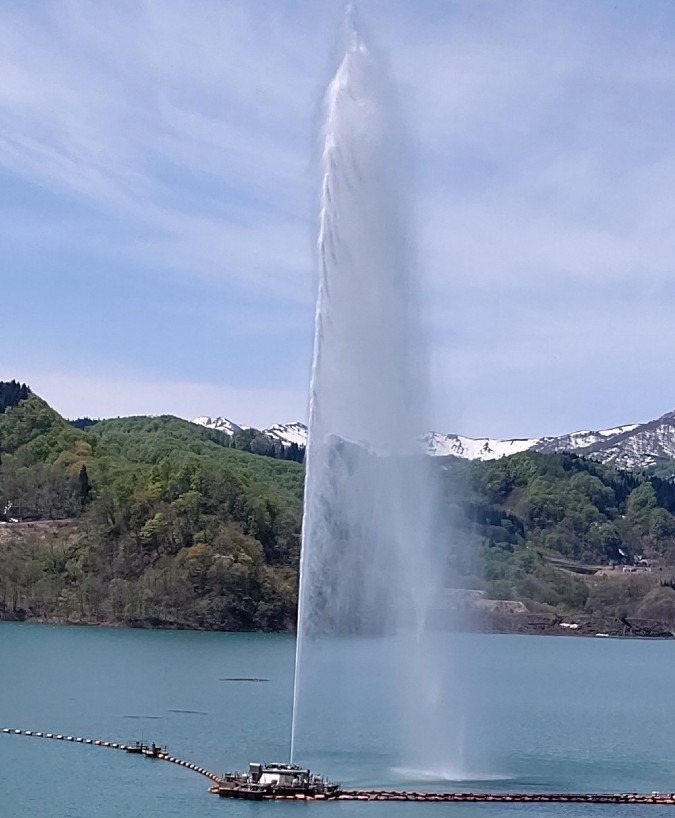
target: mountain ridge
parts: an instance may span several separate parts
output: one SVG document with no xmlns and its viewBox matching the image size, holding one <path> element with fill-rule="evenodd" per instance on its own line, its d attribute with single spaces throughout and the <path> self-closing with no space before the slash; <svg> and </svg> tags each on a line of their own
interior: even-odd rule
<svg viewBox="0 0 675 818">
<path fill-rule="evenodd" d="M 647 468 L 675 459 L 675 411 L 670 411 L 655 419 L 642 423 L 633 423 L 597 430 L 579 430 L 561 435 L 536 438 L 473 438 L 452 433 L 445 434 L 433 431 L 425 433 L 421 439 L 422 448 L 427 454 L 442 457 L 453 456 L 461 459 L 487 461 L 526 451 L 535 451 L 547 453 L 570 452 L 624 469 Z M 305 447 L 307 440 L 307 425 L 298 421 L 285 424 L 275 424 L 259 431 L 283 446 L 295 445 Z M 223 416 L 200 416 L 191 422 L 232 435 L 241 427 Z"/>
</svg>

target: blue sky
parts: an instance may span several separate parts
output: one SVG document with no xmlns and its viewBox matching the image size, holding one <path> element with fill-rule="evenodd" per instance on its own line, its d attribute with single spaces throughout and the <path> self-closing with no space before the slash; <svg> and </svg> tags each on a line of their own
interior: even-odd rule
<svg viewBox="0 0 675 818">
<path fill-rule="evenodd" d="M 317 134 L 321 92 L 335 64 L 342 3 L 329 0 L 100 0 L 96 2 L 4 2 L 0 7 L 0 250 L 4 306 L 0 378 L 20 377 L 67 416 L 171 412 L 185 417 L 214 413 L 257 426 L 304 418 L 312 341 Z M 360 9 L 372 38 L 386 51 L 400 89 L 415 165 L 412 199 L 418 246 L 417 260 L 432 354 L 434 429 L 478 436 L 535 436 L 644 420 L 675 408 L 673 365 L 675 290 L 675 4 L 667 0 L 638 3 L 534 0 L 361 0 Z"/>
</svg>

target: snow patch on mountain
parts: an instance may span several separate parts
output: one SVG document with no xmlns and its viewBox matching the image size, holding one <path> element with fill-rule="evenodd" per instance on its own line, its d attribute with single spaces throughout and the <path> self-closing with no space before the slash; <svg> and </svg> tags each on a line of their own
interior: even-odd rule
<svg viewBox="0 0 675 818">
<path fill-rule="evenodd" d="M 632 431 L 638 428 L 640 424 L 631 424 L 617 427 L 610 429 L 605 430 L 601 430 L 598 434 L 603 437 L 608 437 L 623 433 Z"/>
</svg>

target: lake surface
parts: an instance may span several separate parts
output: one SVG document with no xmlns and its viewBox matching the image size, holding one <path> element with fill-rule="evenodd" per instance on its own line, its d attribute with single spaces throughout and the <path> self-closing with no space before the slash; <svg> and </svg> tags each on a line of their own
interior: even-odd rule
<svg viewBox="0 0 675 818">
<path fill-rule="evenodd" d="M 463 728 L 475 739 L 468 743 L 485 751 L 475 776 L 494 779 L 460 784 L 439 780 L 446 772 L 442 758 L 435 769 L 401 769 L 387 732 L 395 726 L 378 722 L 378 702 L 373 700 L 355 717 L 334 703 L 335 742 L 327 749 L 311 731 L 301 738 L 297 761 L 310 764 L 346 786 L 381 786 L 441 789 L 477 789 L 671 792 L 675 784 L 675 642 L 494 635 L 439 635 L 439 644 L 449 662 L 470 655 L 474 709 Z M 284 760 L 288 759 L 295 640 L 289 636 L 112 630 L 1 623 L 0 628 L 1 673 L 0 725 L 126 742 L 141 738 L 167 745 L 174 754 L 217 772 L 245 767 L 249 760 Z M 534 815 L 538 816 L 656 815 L 669 808 L 656 806 L 363 804 L 357 803 L 273 804 L 224 801 L 208 793 L 208 780 L 176 766 L 104 749 L 0 734 L 0 815 L 4 818 L 72 818 L 234 816 L 312 814 L 323 816 L 447 814 L 473 816 Z M 358 654 L 374 648 L 366 641 L 341 643 L 334 670 L 358 666 Z M 370 679 L 353 674 L 369 703 Z M 225 681 L 234 677 L 254 677 L 270 681 Z M 349 739 L 348 746 L 340 742 L 340 729 Z"/>
</svg>

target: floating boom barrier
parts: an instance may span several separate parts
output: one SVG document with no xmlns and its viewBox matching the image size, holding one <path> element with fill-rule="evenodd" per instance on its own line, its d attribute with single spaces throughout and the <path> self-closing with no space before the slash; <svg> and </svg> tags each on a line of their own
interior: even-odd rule
<svg viewBox="0 0 675 818">
<path fill-rule="evenodd" d="M 451 803 L 573 803 L 602 804 L 650 804 L 675 806 L 675 793 L 665 793 L 654 792 L 650 794 L 630 793 L 536 793 L 435 792 L 387 790 L 339 790 L 326 794 L 309 795 L 300 792 L 289 795 L 267 792 L 261 795 L 260 800 L 321 801 L 404 802 Z M 211 780 L 214 786 L 209 787 L 211 792 L 226 796 L 222 778 L 200 766 L 174 756 L 167 751 L 153 744 L 149 746 L 141 743 L 125 744 L 103 740 L 4 727 L 0 729 L 3 734 L 70 742 L 136 754 L 181 766 Z"/>
<path fill-rule="evenodd" d="M 675 806 L 675 793 L 669 794 L 654 793 L 650 794 L 626 793 L 619 794 L 601 793 L 511 793 L 435 792 L 386 791 L 365 790 L 357 791 L 341 791 L 334 800 L 367 801 L 409 802 L 508 803 L 578 803 L 601 804 L 655 804 Z M 320 795 L 314 800 L 321 800 Z"/>
<path fill-rule="evenodd" d="M 172 763 L 197 773 L 216 783 L 221 781 L 220 777 L 202 767 L 182 759 L 175 757 L 165 750 L 153 744 L 147 745 L 142 743 L 126 744 L 97 739 L 78 737 L 67 735 L 10 728 L 1 728 L 2 734 L 16 735 L 37 738 L 70 742 L 116 750 L 134 754 L 144 755 L 146 757 Z"/>
</svg>

